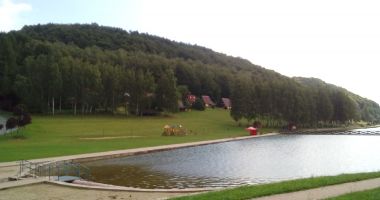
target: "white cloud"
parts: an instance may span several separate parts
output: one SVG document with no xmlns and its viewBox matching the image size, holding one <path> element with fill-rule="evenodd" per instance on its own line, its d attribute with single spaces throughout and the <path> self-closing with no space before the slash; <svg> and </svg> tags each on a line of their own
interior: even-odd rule
<svg viewBox="0 0 380 200">
<path fill-rule="evenodd" d="M 25 11 L 29 11 L 32 10 L 32 6 L 28 4 L 24 3 L 13 3 L 12 0 L 2 0 L 0 4 L 0 31 L 8 31 L 16 29 L 18 19 L 21 13 Z"/>
</svg>

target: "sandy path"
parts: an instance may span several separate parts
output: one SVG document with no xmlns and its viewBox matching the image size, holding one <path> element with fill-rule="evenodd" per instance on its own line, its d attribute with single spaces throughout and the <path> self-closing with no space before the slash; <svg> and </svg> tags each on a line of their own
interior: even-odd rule
<svg viewBox="0 0 380 200">
<path fill-rule="evenodd" d="M 75 199 L 86 200 L 146 200 L 165 199 L 176 196 L 186 195 L 186 193 L 154 193 L 134 192 L 112 191 L 81 189 L 59 186 L 51 184 L 45 183 L 37 184 L 19 187 L 12 188 L 4 190 L 0 190 L 0 200 L 66 200 L 71 200 Z"/>
</svg>

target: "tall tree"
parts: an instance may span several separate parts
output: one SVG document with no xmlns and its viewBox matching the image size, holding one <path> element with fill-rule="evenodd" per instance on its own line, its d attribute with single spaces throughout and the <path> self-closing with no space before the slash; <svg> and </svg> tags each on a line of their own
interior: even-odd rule
<svg viewBox="0 0 380 200">
<path fill-rule="evenodd" d="M 333 108 L 334 109 L 332 102 L 328 94 L 327 93 L 326 89 L 321 89 L 318 91 L 317 100 L 316 98 L 317 106 L 317 120 L 320 121 L 329 122 L 332 118 L 334 112 Z"/>
<path fill-rule="evenodd" d="M 232 106 L 230 113 L 231 117 L 236 121 L 238 121 L 244 117 L 247 116 L 247 111 L 249 111 L 249 106 L 250 108 L 249 101 L 250 97 L 249 80 L 246 78 L 241 78 L 243 79 L 239 79 L 233 84 L 231 98 L 231 108 Z"/>
<path fill-rule="evenodd" d="M 154 79 L 153 75 L 148 71 L 144 71 L 141 69 L 137 69 L 135 70 L 127 70 L 126 75 L 126 82 L 125 84 L 126 88 L 126 92 L 130 94 L 129 110 L 136 115 L 142 115 L 144 110 L 149 109 L 156 85 Z"/>
<path fill-rule="evenodd" d="M 103 89 L 101 93 L 103 105 L 106 111 L 110 106 L 112 112 L 115 112 L 117 104 L 118 104 L 119 97 L 122 93 L 121 88 L 120 77 L 122 74 L 120 67 L 107 65 L 103 63 L 100 67 L 101 80 L 103 87 Z"/>
<path fill-rule="evenodd" d="M 10 92 L 11 84 L 11 80 L 14 75 L 12 72 L 14 72 L 16 67 L 16 53 L 14 49 L 14 45 L 12 42 L 12 35 L 7 35 L 3 33 L 0 33 L 0 93 L 5 94 Z"/>
<path fill-rule="evenodd" d="M 178 111 L 178 102 L 179 98 L 177 94 L 176 81 L 176 77 L 175 79 L 174 72 L 170 69 L 168 69 L 163 71 L 157 81 L 156 96 L 156 101 L 157 107 L 161 110 L 169 111 L 170 112 L 174 112 Z"/>
<path fill-rule="evenodd" d="M 337 91 L 334 95 L 334 112 L 333 119 L 340 122 L 346 122 L 346 121 L 354 119 L 356 114 L 355 105 L 353 101 L 343 92 L 341 91 Z"/>
</svg>

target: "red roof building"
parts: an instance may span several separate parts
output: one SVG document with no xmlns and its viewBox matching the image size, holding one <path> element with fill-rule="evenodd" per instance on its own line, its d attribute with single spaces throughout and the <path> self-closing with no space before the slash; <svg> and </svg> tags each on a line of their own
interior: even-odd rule
<svg viewBox="0 0 380 200">
<path fill-rule="evenodd" d="M 225 109 L 231 109 L 231 102 L 229 98 L 222 98 L 223 105 Z"/>
<path fill-rule="evenodd" d="M 189 94 L 188 96 L 187 94 L 187 100 L 191 106 L 195 101 L 196 99 L 196 96 L 194 95 Z"/>
<path fill-rule="evenodd" d="M 202 96 L 202 99 L 205 104 L 206 107 L 210 107 L 211 106 L 212 107 L 216 105 L 211 99 L 209 96 L 204 96 L 206 95 Z"/>
</svg>

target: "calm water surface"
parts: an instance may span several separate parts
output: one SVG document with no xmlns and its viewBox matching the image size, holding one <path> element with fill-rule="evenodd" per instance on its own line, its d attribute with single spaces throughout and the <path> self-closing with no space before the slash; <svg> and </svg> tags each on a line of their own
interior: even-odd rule
<svg viewBox="0 0 380 200">
<path fill-rule="evenodd" d="M 103 183 L 142 188 L 187 188 L 210 187 L 221 187 L 239 185 L 263 183 L 305 177 L 328 175 L 335 175 L 343 173 L 364 172 L 376 171 L 380 170 L 380 136 L 344 135 L 281 135 L 248 139 L 246 140 L 172 150 L 128 157 L 103 160 L 83 163 L 91 169 L 92 180 Z"/>
</svg>

